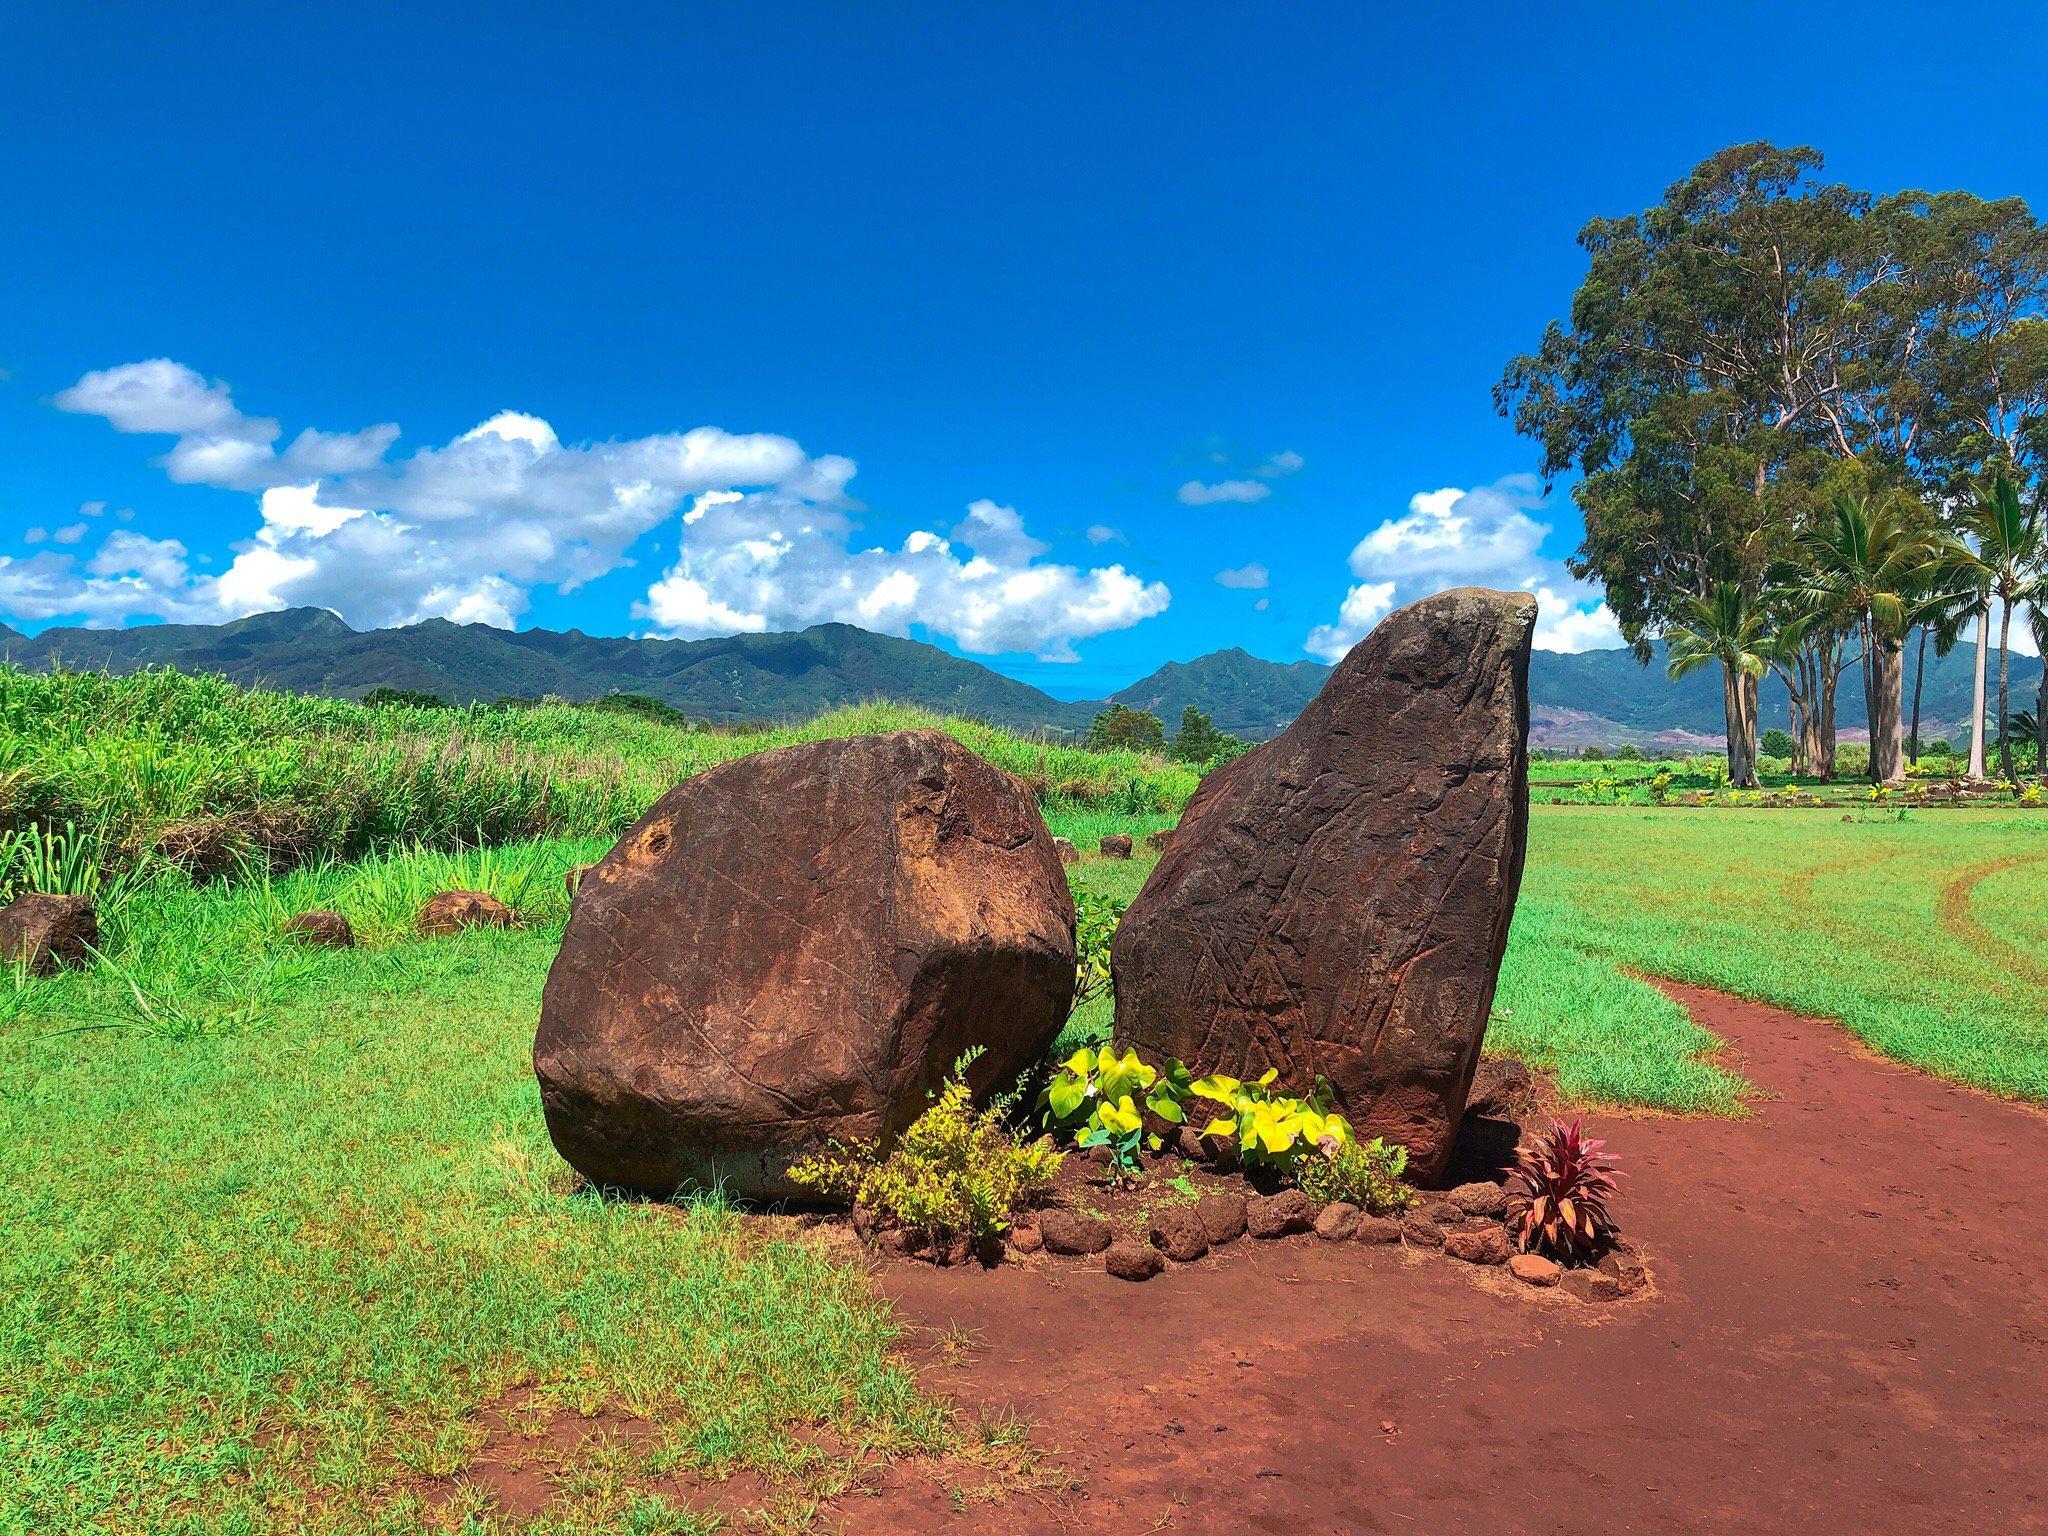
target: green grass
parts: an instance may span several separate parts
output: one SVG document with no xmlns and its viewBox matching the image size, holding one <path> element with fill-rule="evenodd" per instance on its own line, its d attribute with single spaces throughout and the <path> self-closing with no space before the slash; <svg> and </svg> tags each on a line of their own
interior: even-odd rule
<svg viewBox="0 0 2048 1536">
<path fill-rule="evenodd" d="M 394 940 L 393 903 L 451 873 L 445 866 L 312 871 L 263 887 L 180 892 L 165 882 L 130 901 L 111 967 L 16 989 L 12 1020 L 0 1026 L 0 1145 L 8 1146 L 10 1214 L 0 1252 L 1 1532 L 412 1532 L 449 1497 L 485 1532 L 481 1496 L 454 1481 L 479 1444 L 481 1409 L 531 1398 L 523 1422 L 607 1410 L 653 1420 L 659 1432 L 606 1477 L 600 1450 L 557 1468 L 566 1490 L 549 1530 L 706 1529 L 645 1490 L 665 1470 L 759 1468 L 799 1491 L 835 1478 L 807 1441 L 816 1426 L 865 1454 L 938 1443 L 945 1422 L 888 1352 L 894 1328 L 859 1276 L 802 1243 L 764 1240 L 723 1209 L 614 1202 L 577 1194 L 547 1142 L 528 1060 L 540 983 L 560 935 L 560 870 L 593 849 L 573 843 L 510 850 L 458 872 L 530 897 L 527 928 L 433 943 Z M 302 952 L 277 936 L 277 913 L 336 905 L 389 943 L 352 952 Z M 126 996 L 128 977 L 156 990 L 145 1006 Z"/>
<path fill-rule="evenodd" d="M 803 724 L 750 733 L 686 728 L 635 713 L 561 704 L 505 709 L 368 708 L 344 701 L 240 689 L 219 679 L 156 670 L 119 678 L 98 674 L 32 674 L 0 665 L 0 837 L 23 829 L 74 826 L 103 862 L 127 863 L 196 831 L 227 855 L 285 864 L 417 844 L 449 848 L 545 836 L 617 835 L 680 778 L 740 755 L 798 742 L 916 727 L 942 729 L 1025 782 L 1048 810 L 1178 811 L 1198 781 L 1187 766 L 1127 751 L 1101 753 L 885 703 L 838 710 Z M 0 894 L 11 874 L 0 866 Z"/>
</svg>

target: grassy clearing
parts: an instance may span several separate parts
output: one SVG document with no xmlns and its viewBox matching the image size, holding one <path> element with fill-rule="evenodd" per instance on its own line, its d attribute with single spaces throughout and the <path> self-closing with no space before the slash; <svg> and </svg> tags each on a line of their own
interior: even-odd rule
<svg viewBox="0 0 2048 1536">
<path fill-rule="evenodd" d="M 1868 811 L 1840 813 L 1719 810 L 1711 813 L 1556 807 L 1536 810 L 1524 910 L 1581 952 L 1615 965 L 1701 984 L 1835 1019 L 1892 1059 L 2005 1096 L 2048 1103 L 2048 961 L 2048 819 L 2019 810 Z"/>
<path fill-rule="evenodd" d="M 277 866 L 416 844 L 446 848 L 548 836 L 616 836 L 677 780 L 720 762 L 783 744 L 915 727 L 942 729 L 1026 782 L 1049 811 L 1088 808 L 1136 813 L 1178 810 L 1198 782 L 1189 768 L 1132 752 L 1098 753 L 900 706 L 876 704 L 834 711 L 806 724 L 751 733 L 686 728 L 631 712 L 570 705 L 452 710 L 386 707 L 241 689 L 216 678 L 157 671 L 117 678 L 96 674 L 31 674 L 0 666 L 0 836 L 24 828 L 74 826 L 102 861 L 130 863 L 153 849 L 216 873 L 253 859 Z"/>
<path fill-rule="evenodd" d="M 563 1500 L 537 1531 L 708 1531 L 681 1499 L 649 1491 L 664 1473 L 758 1468 L 799 1501 L 838 1484 L 866 1457 L 941 1441 L 947 1425 L 888 1354 L 892 1325 L 859 1276 L 802 1243 L 764 1240 L 723 1210 L 611 1202 L 576 1194 L 545 1136 L 528 1058 L 540 983 L 560 935 L 560 870 L 592 849 L 560 842 L 460 870 L 476 883 L 531 897 L 524 929 L 340 953 L 296 951 L 276 936 L 276 913 L 306 905 L 336 905 L 383 934 L 411 884 L 437 884 L 449 871 L 432 856 L 359 869 L 311 871 L 256 889 L 150 890 L 131 904 L 115 967 L 17 989 L 12 1021 L 0 1026 L 0 1145 L 8 1146 L 11 1212 L 0 1251 L 0 1432 L 9 1474 L 0 1490 L 0 1529 L 9 1535 L 88 1530 L 170 1533 L 497 1531 L 486 1497 L 459 1481 L 482 1436 L 478 1412 L 519 1395 L 522 1421 L 536 1437 L 551 1417 L 608 1410 L 653 1421 L 659 1432 L 629 1452 L 602 1443 L 555 1469 Z M 828 1467 L 810 1442 L 821 1427 L 854 1452 Z M 144 1004 L 123 996 L 130 973 L 161 985 Z"/>
</svg>

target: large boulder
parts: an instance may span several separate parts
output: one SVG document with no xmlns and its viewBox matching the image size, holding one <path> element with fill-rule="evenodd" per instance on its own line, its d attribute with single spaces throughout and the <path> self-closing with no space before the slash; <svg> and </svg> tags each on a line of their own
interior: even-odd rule
<svg viewBox="0 0 2048 1536">
<path fill-rule="evenodd" d="M 563 942 L 546 982 L 534 1057 L 550 1133 L 561 1155 L 594 1182 L 659 1194 L 718 1181 L 750 1198 L 797 1194 L 783 1172 L 791 1157 L 833 1139 L 892 1138 L 926 1106 L 928 1094 L 972 1046 L 985 1048 L 968 1075 L 977 1094 L 1010 1080 L 1049 1048 L 1068 1013 L 1075 984 L 1074 909 L 1062 868 L 1033 800 L 1013 780 L 938 731 L 911 731 L 794 746 L 739 759 L 687 780 L 661 799 L 581 881 Z"/>
<path fill-rule="evenodd" d="M 1529 596 L 1460 588 L 1395 611 L 1344 659 L 1320 693 L 1282 735 L 1206 777 L 1155 871 L 1120 923 L 1113 944 L 1117 1038 L 1144 1051 L 1248 1078 L 1277 1067 L 1285 1086 L 1307 1092 L 1322 1077 L 1361 1136 L 1383 1135 L 1408 1147 L 1416 1176 L 1432 1180 L 1446 1163 L 1479 1054 L 1522 870 L 1527 827 L 1527 672 L 1536 605 Z"/>
</svg>

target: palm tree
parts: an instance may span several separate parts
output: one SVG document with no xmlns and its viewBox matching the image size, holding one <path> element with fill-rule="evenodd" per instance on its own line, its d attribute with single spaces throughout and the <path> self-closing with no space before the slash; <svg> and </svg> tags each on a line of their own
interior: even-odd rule
<svg viewBox="0 0 2048 1536">
<path fill-rule="evenodd" d="M 1963 628 L 1976 615 L 1977 595 L 1971 592 L 1958 595 L 1953 605 L 1929 616 L 1920 624 L 1910 723 L 1907 737 L 1909 760 L 1917 763 L 1921 748 L 1921 704 L 1924 681 L 1924 669 L 1930 637 L 1937 658 L 1946 657 L 1960 640 Z"/>
<path fill-rule="evenodd" d="M 2035 717 L 2036 775 L 2038 779 L 2048 779 L 2048 593 L 2037 593 L 2029 614 L 2029 625 L 2037 652 L 2044 664 L 2038 687 Z"/>
<path fill-rule="evenodd" d="M 1886 785 L 1904 782 L 1902 725 L 1903 655 L 1906 634 L 1956 601 L 1958 592 L 1968 585 L 1960 572 L 1969 555 L 1961 546 L 1929 525 L 1917 504 L 1897 495 L 1876 499 L 1841 493 L 1829 516 L 1801 534 L 1797 547 L 1803 563 L 1791 580 L 1815 609 L 1850 614 L 1861 633 L 1870 739 L 1870 777 Z"/>
<path fill-rule="evenodd" d="M 1756 787 L 1757 684 L 1769 665 L 1774 638 L 1765 610 L 1741 584 L 1722 581 L 1705 595 L 1687 600 L 1664 635 L 1668 648 L 1668 676 L 1675 681 L 1715 661 L 1722 665 L 1730 785 L 1741 788 Z"/>
<path fill-rule="evenodd" d="M 2010 782 L 2015 779 L 2008 728 L 2010 668 L 2010 628 L 2015 603 L 2032 601 L 2043 589 L 2042 564 L 2048 548 L 2038 507 L 2026 508 L 2013 481 L 2002 474 L 1996 478 L 1989 493 L 1964 510 L 1958 522 L 1975 546 L 1974 562 L 1982 591 L 1999 602 L 1998 681 L 1996 719 L 1999 725 L 2000 774 Z"/>
</svg>

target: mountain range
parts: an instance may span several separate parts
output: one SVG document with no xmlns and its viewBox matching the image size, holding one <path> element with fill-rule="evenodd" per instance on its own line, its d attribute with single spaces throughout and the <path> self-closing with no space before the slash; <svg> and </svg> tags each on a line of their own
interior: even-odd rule
<svg viewBox="0 0 2048 1536">
<path fill-rule="evenodd" d="M 1282 729 L 1323 684 L 1331 669 L 1313 662 L 1273 662 L 1234 647 L 1161 668 L 1101 701 L 1069 702 L 929 644 L 830 623 L 791 633 L 748 634 L 694 641 L 590 636 L 579 631 L 507 630 L 435 619 L 399 628 L 357 631 L 327 610 L 302 608 L 263 614 L 220 625 L 152 625 L 120 630 L 57 628 L 28 638 L 0 623 L 0 658 L 35 671 L 56 666 L 125 672 L 156 664 L 224 675 L 244 685 L 359 698 L 378 686 L 423 691 L 456 703 L 552 695 L 582 701 L 616 691 L 649 695 L 691 715 L 722 723 L 802 718 L 842 705 L 884 697 L 1023 730 L 1081 731 L 1109 701 L 1154 711 L 1171 730 L 1189 704 L 1205 711 L 1225 732 L 1260 740 Z M 1625 649 L 1571 654 L 1536 652 L 1530 670 L 1533 746 L 1638 745 L 1675 749 L 1716 744 L 1723 730 L 1720 679 L 1711 668 L 1672 683 L 1659 657 L 1646 667 Z M 1965 644 L 1942 658 L 1928 653 L 1922 699 L 1923 736 L 1955 735 L 1968 715 L 1975 651 Z M 1864 725 L 1860 672 L 1849 670 L 1838 693 L 1838 728 L 1853 740 Z M 2038 659 L 2013 657 L 2013 709 L 2033 708 L 2042 666 Z M 1773 677 L 1761 688 L 1765 726 L 1787 724 L 1786 691 Z M 1908 688 L 1917 658 L 1908 650 Z"/>
</svg>

